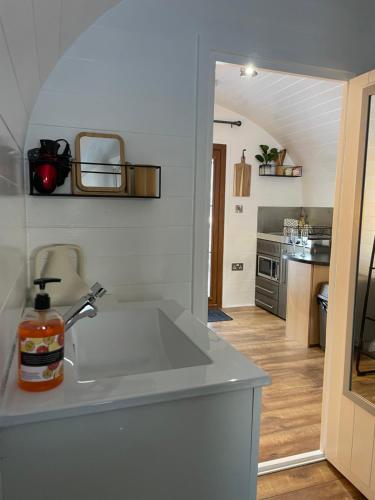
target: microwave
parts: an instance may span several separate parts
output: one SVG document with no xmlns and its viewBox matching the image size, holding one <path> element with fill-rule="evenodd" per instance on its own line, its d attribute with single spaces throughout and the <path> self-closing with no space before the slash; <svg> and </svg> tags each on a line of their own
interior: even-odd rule
<svg viewBox="0 0 375 500">
<path fill-rule="evenodd" d="M 257 276 L 258 276 L 277 282 L 279 281 L 279 271 L 280 263 L 279 259 L 274 257 L 263 255 L 258 254 L 257 259 Z"/>
</svg>

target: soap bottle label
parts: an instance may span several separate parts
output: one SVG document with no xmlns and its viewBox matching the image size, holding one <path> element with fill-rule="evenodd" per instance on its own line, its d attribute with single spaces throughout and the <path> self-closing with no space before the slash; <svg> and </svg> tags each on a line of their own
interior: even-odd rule
<svg viewBox="0 0 375 500">
<path fill-rule="evenodd" d="M 28 382 L 34 382 L 49 381 L 62 375 L 63 371 L 64 347 L 64 334 L 59 334 L 50 337 L 38 338 L 29 337 L 20 341 L 20 372 L 21 380 Z"/>
</svg>

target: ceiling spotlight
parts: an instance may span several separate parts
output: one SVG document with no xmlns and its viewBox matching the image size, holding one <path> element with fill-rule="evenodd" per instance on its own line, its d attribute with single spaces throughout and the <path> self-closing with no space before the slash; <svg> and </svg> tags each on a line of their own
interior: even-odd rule
<svg viewBox="0 0 375 500">
<path fill-rule="evenodd" d="M 243 77 L 250 77 L 248 76 L 254 77 L 258 75 L 258 73 L 253 65 L 248 65 L 248 66 L 240 68 L 240 76 Z"/>
</svg>

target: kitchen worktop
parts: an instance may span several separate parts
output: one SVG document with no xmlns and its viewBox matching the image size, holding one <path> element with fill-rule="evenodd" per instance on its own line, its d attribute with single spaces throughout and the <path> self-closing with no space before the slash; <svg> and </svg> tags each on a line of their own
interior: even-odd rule
<svg viewBox="0 0 375 500">
<path fill-rule="evenodd" d="M 307 252 L 303 256 L 302 253 L 291 254 L 287 254 L 283 255 L 283 259 L 314 265 L 329 266 L 330 262 L 330 255 L 327 253 L 318 253 L 312 254 Z"/>
</svg>

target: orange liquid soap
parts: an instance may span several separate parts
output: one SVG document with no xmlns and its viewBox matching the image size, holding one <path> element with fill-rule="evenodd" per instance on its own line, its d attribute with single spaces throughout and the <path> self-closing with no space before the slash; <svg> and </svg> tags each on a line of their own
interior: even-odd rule
<svg viewBox="0 0 375 500">
<path fill-rule="evenodd" d="M 62 383 L 64 376 L 64 322 L 62 318 L 56 311 L 49 309 L 50 302 L 49 297 L 46 293 L 41 293 L 36 297 L 34 310 L 27 312 L 18 329 L 18 384 L 21 389 L 34 392 L 44 391 L 55 388 Z M 37 279 L 35 284 L 40 284 L 43 291 L 45 283 L 58 280 L 54 278 Z"/>
</svg>

